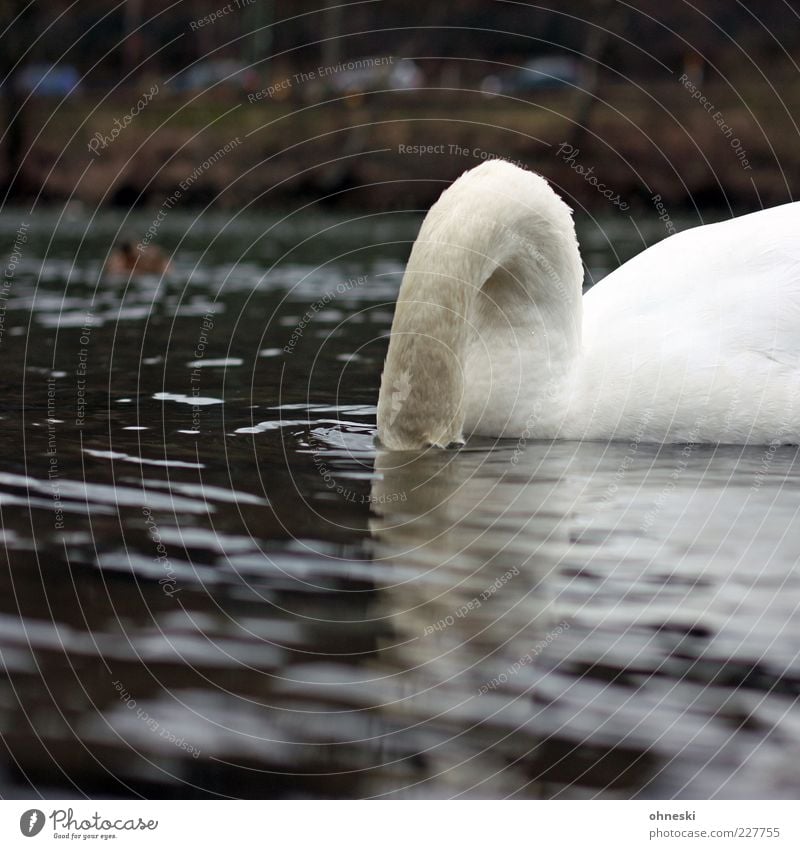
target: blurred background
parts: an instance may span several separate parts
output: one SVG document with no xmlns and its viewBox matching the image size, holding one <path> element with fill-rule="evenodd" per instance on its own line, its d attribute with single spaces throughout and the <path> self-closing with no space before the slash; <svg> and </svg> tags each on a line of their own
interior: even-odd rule
<svg viewBox="0 0 800 849">
<path fill-rule="evenodd" d="M 391 1 L 342 3 L 186 0 L 165 6 L 153 0 L 30 3 L 4 0 L 2 74 L 7 125 L 3 142 L 3 183 L 9 196 L 107 205 L 158 204 L 193 167 L 238 135 L 243 141 L 235 154 L 195 183 L 182 201 L 233 206 L 249 200 L 273 207 L 302 194 L 327 204 L 385 209 L 428 206 L 441 189 L 431 178 L 450 180 L 478 160 L 451 150 L 450 144 L 515 160 L 546 175 L 588 207 L 603 208 L 608 203 L 554 152 L 563 141 L 580 150 L 580 161 L 633 207 L 649 204 L 656 193 L 673 209 L 712 205 L 745 209 L 784 202 L 796 193 L 798 84 L 796 59 L 800 38 L 797 3 L 770 0 L 754 8 L 721 0 L 664 4 L 656 0 L 529 3 L 468 0 L 457 5 Z M 113 142 L 90 155 L 86 147 L 96 132 L 108 136 L 154 84 L 159 92 Z M 443 154 L 398 157 L 398 145 L 445 145 Z"/>
<path fill-rule="evenodd" d="M 481 2 L 200 0 L 0 0 L 0 191 L 4 267 L 0 286 L 0 708 L 0 793 L 3 797 L 502 798 L 799 798 L 800 572 L 798 450 L 791 446 L 680 446 L 472 440 L 462 452 L 431 452 L 399 466 L 374 446 L 375 405 L 398 289 L 423 213 L 455 176 L 497 156 L 543 173 L 574 209 L 587 287 L 654 242 L 684 228 L 791 200 L 800 188 L 798 162 L 800 7 L 792 0 Z"/>
</svg>

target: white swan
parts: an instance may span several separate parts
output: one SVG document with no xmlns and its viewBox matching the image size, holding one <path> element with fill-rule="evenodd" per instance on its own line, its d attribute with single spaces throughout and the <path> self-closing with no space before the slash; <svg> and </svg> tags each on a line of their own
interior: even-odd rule
<svg viewBox="0 0 800 849">
<path fill-rule="evenodd" d="M 378 403 L 378 438 L 389 450 L 460 444 L 469 433 L 503 437 L 626 440 L 661 442 L 763 443 L 800 441 L 800 202 L 675 234 L 636 256 L 582 296 L 582 265 L 570 210 L 542 177 L 502 161 L 490 161 L 465 173 L 443 193 L 426 217 L 412 251 L 400 290 Z"/>
</svg>

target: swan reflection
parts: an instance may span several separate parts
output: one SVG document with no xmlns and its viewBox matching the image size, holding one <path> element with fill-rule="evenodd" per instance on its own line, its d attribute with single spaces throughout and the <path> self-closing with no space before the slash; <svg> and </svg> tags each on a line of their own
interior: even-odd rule
<svg viewBox="0 0 800 849">
<path fill-rule="evenodd" d="M 794 473 L 795 449 L 778 449 L 771 476 L 757 488 L 729 485 L 734 470 L 739 481 L 755 479 L 764 462 L 762 449 L 608 445 L 564 442 L 506 443 L 492 450 L 473 450 L 378 453 L 372 496 L 372 554 L 383 581 L 376 604 L 391 627 L 379 660 L 394 684 L 394 697 L 379 708 L 406 737 L 407 748 L 422 759 L 416 780 L 387 792 L 398 794 L 577 797 L 587 796 L 696 797 L 724 784 L 731 795 L 752 792 L 747 776 L 757 763 L 780 763 L 783 784 L 792 758 L 764 736 L 774 724 L 761 702 L 767 685 L 779 740 L 780 710 L 789 709 L 796 673 L 784 651 L 798 615 L 791 594 L 775 594 L 774 587 L 796 585 L 797 538 L 784 535 L 774 496 Z M 758 532 L 747 544 L 731 518 L 745 512 Z M 762 552 L 758 576 L 741 553 L 749 545 Z M 774 779 L 764 794 L 795 793 Z M 753 629 L 752 622 L 766 615 L 774 627 Z M 741 724 L 755 713 L 760 720 Z"/>
</svg>

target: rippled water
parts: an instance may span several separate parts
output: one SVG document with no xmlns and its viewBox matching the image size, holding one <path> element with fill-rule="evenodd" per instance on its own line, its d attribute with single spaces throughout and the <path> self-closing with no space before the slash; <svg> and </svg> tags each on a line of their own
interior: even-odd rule
<svg viewBox="0 0 800 849">
<path fill-rule="evenodd" d="M 31 224 L 3 301 L 0 508 L 6 564 L 0 579 L 0 730 L 6 745 L 0 769 L 2 795 L 313 797 L 794 797 L 799 795 L 798 637 L 799 469 L 796 449 L 471 441 L 463 451 L 377 456 L 372 443 L 378 382 L 396 290 L 418 218 L 388 214 L 356 217 L 169 216 L 158 237 L 176 256 L 167 277 L 102 278 L 101 265 L 116 232 L 145 233 L 151 216 L 94 219 L 70 208 L 44 214 L 4 213 L 0 225 L 8 243 L 22 221 Z M 635 230 L 586 222 L 581 239 L 592 277 L 607 270 L 642 247 Z"/>
</svg>

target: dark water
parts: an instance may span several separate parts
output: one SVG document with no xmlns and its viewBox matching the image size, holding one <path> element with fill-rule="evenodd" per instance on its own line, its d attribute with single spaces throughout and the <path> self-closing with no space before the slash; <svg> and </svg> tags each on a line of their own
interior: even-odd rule
<svg viewBox="0 0 800 849">
<path fill-rule="evenodd" d="M 384 214 L 346 220 L 312 214 L 266 218 L 169 214 L 157 237 L 177 257 L 167 278 L 101 279 L 102 260 L 122 221 L 71 210 L 0 217 L 8 262 L 20 223 L 30 223 L 3 292 L 0 506 L 5 557 L 0 580 L 0 714 L 2 795 L 309 797 L 798 797 L 800 728 L 798 466 L 795 448 L 673 447 L 560 443 L 473 442 L 461 452 L 376 456 L 372 443 L 374 408 L 394 296 L 418 219 Z M 643 246 L 634 229 L 607 221 L 603 232 L 587 221 L 581 238 L 592 276 L 610 269 Z M 152 219 L 143 212 L 123 225 L 137 239 Z"/>
</svg>

